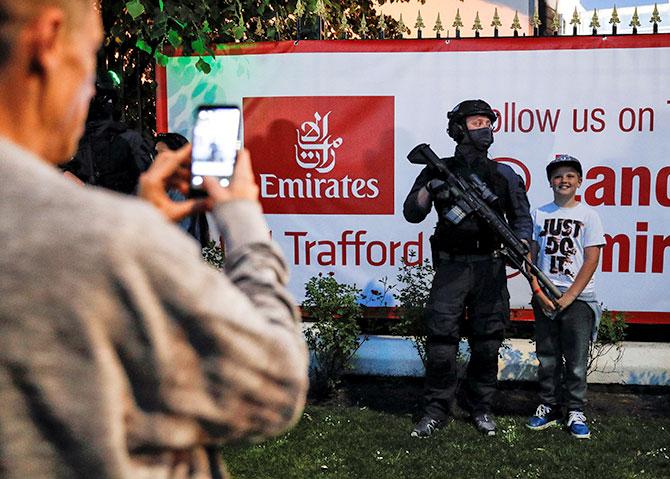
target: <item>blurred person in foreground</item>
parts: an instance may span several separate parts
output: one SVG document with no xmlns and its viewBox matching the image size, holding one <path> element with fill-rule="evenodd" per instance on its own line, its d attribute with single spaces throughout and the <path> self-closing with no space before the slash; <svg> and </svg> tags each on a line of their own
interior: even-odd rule
<svg viewBox="0 0 670 479">
<path fill-rule="evenodd" d="M 94 91 L 96 51 L 102 39 L 101 20 L 91 0 L 0 0 L 0 245 L 0 478 L 213 478 L 226 476 L 216 445 L 225 441 L 256 440 L 282 433 L 299 418 L 307 390 L 307 356 L 292 297 L 284 290 L 288 270 L 264 223 L 248 154 L 242 151 L 230 186 L 222 189 L 215 181 L 207 181 L 208 203 L 170 201 L 165 189 L 173 185 L 185 191 L 190 147 L 161 155 L 140 181 L 140 196 L 150 203 L 97 188 L 81 188 L 61 175 L 55 166 L 71 157 L 83 132 L 89 102 Z M 226 241 L 228 261 L 223 275 L 202 261 L 197 245 L 164 217 L 175 221 L 209 205 Z"/>
</svg>

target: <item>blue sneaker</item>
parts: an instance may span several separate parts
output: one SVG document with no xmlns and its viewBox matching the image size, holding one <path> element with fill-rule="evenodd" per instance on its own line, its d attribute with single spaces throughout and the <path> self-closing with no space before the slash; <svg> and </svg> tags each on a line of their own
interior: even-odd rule
<svg viewBox="0 0 670 479">
<path fill-rule="evenodd" d="M 546 404 L 540 404 L 536 410 L 535 415 L 530 418 L 526 424 L 529 429 L 534 430 L 541 430 L 560 423 L 561 417 L 560 409 L 555 406 L 553 407 Z"/>
<path fill-rule="evenodd" d="M 583 412 L 578 410 L 571 410 L 568 414 L 567 426 L 572 436 L 581 439 L 590 439 L 590 431 L 588 426 L 586 423 L 586 418 Z"/>
</svg>

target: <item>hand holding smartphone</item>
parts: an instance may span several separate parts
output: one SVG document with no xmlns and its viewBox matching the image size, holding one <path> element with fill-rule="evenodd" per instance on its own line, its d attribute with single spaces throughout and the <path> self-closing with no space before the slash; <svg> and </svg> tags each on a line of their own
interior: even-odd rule
<svg viewBox="0 0 670 479">
<path fill-rule="evenodd" d="M 203 185 L 205 176 L 216 177 L 222 187 L 227 187 L 233 174 L 237 153 L 240 147 L 240 135 L 241 112 L 238 106 L 224 105 L 204 105 L 197 108 L 195 123 L 193 131 L 190 194 L 192 196 L 206 196 Z"/>
</svg>

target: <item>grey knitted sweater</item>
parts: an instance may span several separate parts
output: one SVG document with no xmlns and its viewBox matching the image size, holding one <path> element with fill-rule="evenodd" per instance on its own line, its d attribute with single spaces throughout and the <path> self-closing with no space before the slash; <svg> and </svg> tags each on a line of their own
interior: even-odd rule
<svg viewBox="0 0 670 479">
<path fill-rule="evenodd" d="M 54 168 L 23 149 L 0 139 L 0 478 L 208 478 L 226 475 L 214 446 L 224 441 L 255 440 L 279 434 L 296 421 L 304 404 L 307 385 L 307 357 L 293 301 L 284 288 L 288 273 L 280 252 L 271 241 L 259 206 L 251 202 L 239 201 L 218 205 L 213 214 L 226 240 L 227 264 L 224 275 L 202 261 L 197 244 L 140 200 L 70 183 Z"/>
</svg>

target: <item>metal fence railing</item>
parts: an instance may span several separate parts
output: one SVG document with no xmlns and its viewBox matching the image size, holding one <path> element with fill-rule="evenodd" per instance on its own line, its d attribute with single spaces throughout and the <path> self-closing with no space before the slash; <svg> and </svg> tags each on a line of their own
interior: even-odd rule
<svg viewBox="0 0 670 479">
<path fill-rule="evenodd" d="M 565 35 L 569 30 L 566 26 L 570 24 L 573 36 L 582 35 L 587 21 L 590 30 L 587 34 L 594 35 L 605 34 L 609 35 L 628 34 L 637 35 L 639 30 L 646 21 L 651 25 L 651 34 L 659 34 L 659 25 L 662 21 L 657 3 L 647 18 L 639 15 L 637 6 L 633 11 L 627 28 L 620 32 L 621 19 L 615 4 L 612 8 L 589 11 L 580 11 L 575 7 L 570 19 L 566 21 L 563 14 L 557 13 L 558 3 L 554 9 L 546 7 L 542 15 L 538 8 L 528 19 L 529 25 L 524 27 L 516 10 L 511 21 L 502 18 L 495 7 L 490 22 L 494 37 L 507 36 L 526 36 L 526 31 L 533 36 L 554 36 Z M 426 25 L 419 9 L 412 31 L 405 23 L 401 13 L 397 20 L 388 15 L 381 14 L 377 25 L 373 26 L 369 24 L 364 16 L 355 30 L 349 26 L 345 17 L 338 25 L 328 21 L 326 11 L 317 9 L 312 12 L 307 12 L 303 9 L 296 9 L 294 40 L 309 39 L 378 39 L 399 38 L 398 32 L 402 33 L 402 38 L 445 38 L 445 26 L 439 12 L 432 27 Z M 446 38 L 459 38 L 465 33 L 465 23 L 458 8 L 451 24 L 453 35 L 446 29 Z M 473 17 L 471 29 L 475 38 L 480 37 L 486 23 L 478 10 Z M 387 26 L 390 22 L 394 23 L 393 33 L 389 34 Z M 606 24 L 601 26 L 601 18 L 607 11 L 610 18 L 603 19 Z"/>
</svg>

